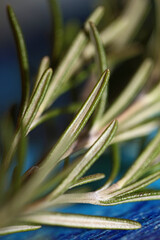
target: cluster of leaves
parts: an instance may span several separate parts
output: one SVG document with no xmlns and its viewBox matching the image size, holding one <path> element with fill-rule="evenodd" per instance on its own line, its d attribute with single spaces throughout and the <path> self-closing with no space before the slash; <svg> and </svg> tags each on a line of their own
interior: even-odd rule
<svg viewBox="0 0 160 240">
<path fill-rule="evenodd" d="M 63 28 L 59 8 L 55 0 L 50 0 L 54 23 L 54 37 L 53 60 L 58 65 L 54 74 L 50 66 L 49 57 L 44 57 L 41 62 L 31 94 L 29 80 L 29 67 L 24 38 L 13 9 L 9 5 L 6 9 L 16 42 L 20 65 L 22 85 L 22 96 L 16 131 L 10 144 L 4 139 L 7 146 L 0 164 L 0 218 L 4 220 L 0 222 L 0 235 L 11 233 L 37 229 L 44 225 L 57 225 L 73 227 L 105 229 L 137 229 L 141 227 L 139 223 L 134 221 L 123 219 L 72 214 L 57 213 L 49 210 L 61 205 L 75 203 L 83 203 L 107 206 L 129 202 L 153 200 L 160 199 L 160 191 L 145 190 L 146 186 L 160 178 L 160 164 L 157 159 L 160 153 L 160 131 L 143 151 L 123 177 L 117 182 L 113 184 L 119 169 L 119 143 L 135 138 L 145 136 L 159 127 L 159 109 L 160 99 L 159 94 L 160 84 L 155 84 L 153 88 L 148 91 L 142 91 L 148 80 L 159 75 L 157 68 L 160 55 L 156 55 L 151 59 L 147 57 L 136 72 L 129 83 L 112 105 L 108 107 L 108 82 L 110 74 L 107 64 L 105 47 L 113 44 L 122 52 L 129 43 L 131 47 L 134 36 L 147 14 L 149 6 L 149 1 L 132 0 L 127 3 L 121 15 L 107 26 L 100 34 L 96 27 L 105 12 L 103 7 L 96 8 L 84 25 L 84 29 L 80 30 L 64 58 L 59 63 L 59 57 L 62 51 Z M 95 55 L 98 80 L 90 92 L 86 100 L 81 104 L 74 103 L 65 108 L 66 113 L 77 113 L 62 135 L 43 160 L 23 174 L 23 169 L 25 158 L 26 137 L 36 126 L 49 119 L 57 116 L 64 112 L 63 108 L 47 110 L 59 96 L 72 88 L 71 77 L 80 75 L 79 70 Z M 95 191 L 77 192 L 74 188 L 78 186 L 104 178 L 104 174 L 99 173 L 83 177 L 84 175 L 106 149 L 109 145 L 113 151 L 113 163 L 111 174 L 105 184 Z M 122 54 L 110 62 L 110 68 L 115 68 L 116 64 L 135 55 L 131 50 L 126 54 Z M 158 29 L 151 37 L 158 43 L 160 35 Z M 78 84 L 85 78 L 77 76 L 74 84 Z M 83 129 L 90 117 L 90 122 L 86 129 L 85 134 L 81 135 Z M 64 169 L 57 168 L 62 161 L 66 163 Z M 68 165 L 68 160 L 74 153 L 74 161 Z M 159 1 L 155 1 L 158 13 L 160 12 Z M 12 174 L 13 163 L 16 165 Z M 160 23 L 157 18 L 157 29 Z M 14 157 L 17 150 L 17 158 Z M 142 94 L 137 97 L 141 91 Z"/>
</svg>

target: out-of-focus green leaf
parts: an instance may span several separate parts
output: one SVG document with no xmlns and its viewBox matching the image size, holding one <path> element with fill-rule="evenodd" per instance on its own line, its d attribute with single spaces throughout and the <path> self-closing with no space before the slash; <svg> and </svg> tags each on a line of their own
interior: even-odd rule
<svg viewBox="0 0 160 240">
<path fill-rule="evenodd" d="M 52 39 L 52 59 L 54 64 L 58 59 L 60 56 L 63 45 L 64 34 L 63 23 L 61 12 L 60 6 L 59 5 L 59 1 L 57 0 L 51 0 L 49 1 L 50 5 L 51 12 L 52 18 Z"/>
<path fill-rule="evenodd" d="M 21 73 L 22 92 L 21 109 L 22 113 L 24 111 L 27 106 L 29 97 L 29 85 L 30 87 L 29 80 L 29 66 L 27 52 L 24 39 L 20 26 L 13 10 L 11 6 L 7 6 L 8 17 L 10 22 L 15 40 L 17 46 L 17 50 L 19 61 Z"/>
<path fill-rule="evenodd" d="M 88 42 L 88 40 L 87 36 L 84 31 L 81 31 L 77 36 L 72 45 L 68 51 L 68 52 L 60 64 L 57 70 L 53 76 L 49 89 L 47 93 L 47 97 L 43 103 L 41 107 L 41 113 L 48 107 L 50 106 L 59 94 L 59 90 L 61 93 L 62 89 L 62 85 L 68 80 L 72 73 L 74 68 L 77 64 L 77 60 Z M 88 19 L 86 22 L 91 21 L 98 23 L 101 18 L 103 14 L 104 10 L 102 7 L 98 7 Z"/>
<path fill-rule="evenodd" d="M 104 114 L 103 118 L 101 118 L 93 128 L 93 131 L 100 129 L 102 127 L 114 118 L 126 108 L 131 102 L 142 88 L 147 81 L 151 73 L 152 69 L 152 62 L 150 59 L 146 59 L 142 64 L 138 70 L 135 74 L 132 79 L 128 85 L 123 91 L 106 113 Z"/>
<path fill-rule="evenodd" d="M 41 228 L 41 226 L 37 225 L 33 226 L 35 225 L 19 225 L 15 226 L 11 226 L 2 228 L 0 228 L 0 235 L 5 235 L 21 232 L 23 232 L 36 230 Z"/>
<path fill-rule="evenodd" d="M 129 183 L 134 181 L 140 177 L 143 173 L 146 167 L 159 155 L 160 151 L 160 131 L 156 136 L 148 145 L 142 153 L 135 162 L 129 169 L 122 179 L 119 182 L 119 186 L 123 186 Z"/>
<path fill-rule="evenodd" d="M 109 70 L 104 72 L 91 93 L 69 126 L 65 131 L 55 146 L 51 150 L 47 157 L 42 163 L 37 172 L 29 179 L 27 183 L 15 196 L 9 204 L 12 214 L 10 214 L 10 218 L 12 218 L 16 212 L 24 206 L 27 202 L 31 200 L 34 195 L 34 193 L 37 189 L 51 172 L 57 164 L 61 159 L 64 154 L 69 148 L 78 136 L 84 126 L 91 115 L 101 97 L 106 86 L 108 82 L 109 76 Z M 4 220 L 2 224 L 6 224 L 9 220 L 6 216 L 6 212 L 8 208 L 7 204 L 3 209 L 3 210 L 0 214 L 3 219 Z M 21 201 L 17 201 L 20 197 Z M 25 198 L 21 197 L 25 195 Z"/>
<path fill-rule="evenodd" d="M 98 75 L 99 75 L 104 71 L 107 69 L 107 63 L 105 50 L 101 39 L 98 31 L 94 23 L 90 22 L 90 33 L 91 39 L 95 47 L 96 56 L 96 60 L 98 67 Z M 103 94 L 99 104 L 97 107 L 97 109 L 96 113 L 94 117 L 94 122 L 101 118 L 105 110 L 107 98 L 108 89 L 108 85 L 106 88 L 106 89 Z"/>
</svg>

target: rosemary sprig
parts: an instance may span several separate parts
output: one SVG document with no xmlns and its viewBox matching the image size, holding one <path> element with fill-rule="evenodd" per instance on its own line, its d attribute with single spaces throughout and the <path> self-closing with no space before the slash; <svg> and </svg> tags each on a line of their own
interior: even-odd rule
<svg viewBox="0 0 160 240">
<path fill-rule="evenodd" d="M 53 59 L 58 64 L 52 76 L 49 57 L 44 57 L 40 64 L 32 91 L 29 96 L 29 67 L 24 38 L 13 9 L 9 5 L 7 9 L 9 18 L 16 41 L 18 52 L 22 78 L 22 96 L 21 109 L 14 136 L 10 144 L 6 143 L 6 134 L 1 134 L 5 153 L 1 161 L 0 170 L 0 191 L 1 195 L 0 202 L 0 219 L 4 219 L 0 223 L 0 235 L 39 229 L 43 225 L 53 225 L 71 227 L 106 229 L 137 229 L 141 227 L 139 223 L 126 219 L 50 212 L 51 206 L 54 210 L 58 206 L 74 203 L 84 203 L 105 206 L 120 204 L 130 202 L 156 200 L 160 199 L 160 191 L 146 190 L 145 187 L 160 178 L 159 160 L 157 160 L 160 154 L 160 132 L 156 135 L 121 179 L 116 182 L 115 179 L 118 173 L 120 161 L 120 142 L 147 135 L 160 126 L 159 113 L 159 83 L 147 92 L 143 92 L 138 99 L 137 96 L 143 89 L 147 81 L 152 80 L 153 74 L 152 70 L 157 63 L 147 57 L 143 62 L 127 86 L 110 107 L 107 98 L 110 72 L 107 68 L 105 47 L 112 43 L 119 52 L 123 52 L 126 44 L 132 48 L 132 42 L 150 6 L 147 1 L 130 0 L 119 17 L 100 33 L 96 26 L 104 13 L 104 7 L 98 7 L 88 19 L 85 24 L 84 29 L 80 31 L 64 58 L 60 62 L 62 47 L 62 38 L 60 37 L 63 33 L 60 14 L 54 14 L 55 25 L 55 45 Z M 23 174 L 23 167 L 25 159 L 25 147 L 28 134 L 37 126 L 49 119 L 64 114 L 76 113 L 73 119 L 62 135 L 42 161 Z M 84 103 L 68 103 L 67 107 L 55 108 L 43 113 L 58 97 L 73 87 L 71 77 L 76 80 L 74 84 L 78 84 L 83 78 L 88 77 L 88 66 L 80 78 L 78 70 L 86 64 L 85 60 L 90 59 L 94 54 L 96 58 L 98 80 Z M 112 170 L 103 186 L 94 191 L 89 190 L 81 193 L 76 187 L 102 179 L 106 176 L 102 173 L 86 175 L 88 170 L 110 145 L 113 153 Z M 7 180 L 14 161 L 16 165 L 11 181 Z M 92 114 L 91 129 L 88 127 L 81 133 Z M 55 0 L 51 0 L 51 6 L 56 6 L 52 10 L 53 14 L 58 5 Z M 65 168 L 61 168 L 61 164 L 67 156 L 68 162 Z M 89 31 L 92 39 L 90 42 L 88 35 Z M 114 62 L 123 61 L 123 57 Z M 56 33 L 60 31 L 60 35 Z"/>
</svg>

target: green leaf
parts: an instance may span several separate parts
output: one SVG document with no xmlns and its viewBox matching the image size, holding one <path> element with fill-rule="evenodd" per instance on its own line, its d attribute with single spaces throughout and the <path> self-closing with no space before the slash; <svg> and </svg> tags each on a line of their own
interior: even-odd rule
<svg viewBox="0 0 160 240">
<path fill-rule="evenodd" d="M 139 69 L 133 77 L 129 84 L 128 85 L 123 91 L 106 113 L 104 114 L 103 118 L 101 118 L 93 128 L 92 132 L 101 128 L 110 121 L 114 118 L 126 108 L 137 95 L 137 94 L 142 88 L 148 79 L 151 73 L 152 69 L 152 62 L 150 59 L 146 59 L 142 64 Z"/>
<path fill-rule="evenodd" d="M 32 130 L 39 125 L 47 121 L 52 118 L 54 118 L 60 115 L 65 114 L 73 113 L 77 112 L 77 108 L 78 110 L 82 104 L 78 103 L 73 103 L 75 104 L 72 104 L 68 106 L 51 110 L 45 113 L 45 114 L 38 118 L 34 120 L 34 121 L 30 128 L 30 132 Z"/>
<path fill-rule="evenodd" d="M 143 173 L 146 167 L 159 155 L 160 151 L 160 131 L 148 145 L 142 153 L 135 162 L 129 169 L 122 179 L 119 182 L 119 186 L 123 186 L 133 181 L 134 181 L 140 177 Z"/>
<path fill-rule="evenodd" d="M 139 126 L 136 126 L 135 128 L 127 130 L 123 132 L 117 133 L 117 134 L 114 138 L 112 142 L 113 143 L 117 143 L 126 141 L 137 138 L 141 137 L 146 136 L 150 133 L 154 131 L 153 130 L 157 129 L 160 125 L 160 121 L 156 120 L 154 120 L 147 123 L 143 124 Z"/>
<path fill-rule="evenodd" d="M 137 229 L 141 228 L 141 226 L 138 222 L 124 219 L 112 218 L 95 216 L 83 215 L 78 214 L 50 213 L 44 213 L 40 214 L 27 216 L 22 217 L 21 220 L 27 222 L 32 222 L 32 223 L 55 226 L 59 226 L 72 227 L 80 228 L 101 229 L 118 229 L 123 230 L 121 229 L 130 230 Z"/>
<path fill-rule="evenodd" d="M 87 152 L 85 155 L 80 158 L 81 159 L 77 165 L 75 167 L 63 181 L 61 184 L 59 184 L 57 188 L 52 192 L 48 195 L 47 199 L 53 199 L 61 194 L 62 194 L 84 174 L 92 165 L 99 157 L 105 150 L 107 146 L 108 146 L 116 131 L 117 127 L 117 122 L 115 121 L 113 121 L 106 129 L 103 133 L 93 145 Z"/>
<path fill-rule="evenodd" d="M 26 156 L 27 152 L 27 139 L 25 135 L 25 131 L 23 125 L 22 125 L 20 129 L 20 138 L 17 151 L 17 164 L 16 166 L 13 174 L 14 174 L 12 181 L 13 185 L 15 190 L 19 189 L 19 188 L 21 185 L 21 177 L 23 170 Z"/>
<path fill-rule="evenodd" d="M 2 228 L 0 228 L 0 235 L 6 235 L 15 233 L 22 232 L 37 230 L 41 228 L 41 226 L 35 225 L 37 226 L 31 225 L 19 225 L 15 226 L 10 226 Z"/>
<path fill-rule="evenodd" d="M 157 101 L 153 103 L 149 106 L 147 106 L 147 108 L 142 109 L 138 112 L 135 112 L 137 113 L 131 116 L 130 115 L 130 119 L 128 119 L 121 124 L 120 127 L 120 131 L 122 131 L 122 132 L 126 130 L 127 129 L 132 128 L 139 124 L 143 124 L 142 123 L 150 120 L 151 119 L 155 118 L 156 115 L 160 114 L 160 108 L 159 110 L 160 102 L 160 101 Z"/>
<path fill-rule="evenodd" d="M 145 201 L 156 200 L 160 200 L 160 191 L 143 191 L 141 192 L 134 193 L 123 195 L 122 197 L 118 197 L 114 198 L 106 202 L 101 202 L 104 203 L 106 205 L 114 205 L 126 203 L 132 202 Z"/>
<path fill-rule="evenodd" d="M 94 23 L 90 22 L 90 33 L 91 39 L 95 47 L 96 56 L 96 60 L 98 67 L 98 77 L 106 68 L 107 70 L 107 63 L 105 51 L 104 47 L 102 42 L 98 31 Z M 99 104 L 97 108 L 97 111 L 94 117 L 94 123 L 99 119 L 101 118 L 105 110 L 106 104 L 107 99 L 108 87 L 107 87 L 103 94 Z"/>
<path fill-rule="evenodd" d="M 38 83 L 36 88 L 35 89 L 32 94 L 27 108 L 25 112 L 22 120 L 23 122 L 24 127 L 26 131 L 26 135 L 29 132 L 31 125 L 36 117 L 39 113 L 38 112 L 40 108 L 40 107 L 44 100 L 46 96 L 47 90 L 49 86 L 50 81 L 52 76 L 52 69 L 49 69 L 45 71 Z"/>
<path fill-rule="evenodd" d="M 61 159 L 64 154 L 69 148 L 78 136 L 84 126 L 91 115 L 101 97 L 106 86 L 109 78 L 109 70 L 104 72 L 86 101 L 75 117 L 72 122 L 63 134 L 55 146 L 51 150 L 47 157 L 42 163 L 37 172 L 30 178 L 25 186 L 17 193 L 9 204 L 12 214 L 9 215 L 11 219 L 17 212 L 20 209 L 27 203 L 31 200 L 34 195 L 34 193 L 54 168 Z M 6 216 L 6 210 L 8 213 L 8 205 L 7 203 L 0 215 L 4 220 L 2 224 L 4 224 L 10 220 Z M 25 198 L 23 197 L 25 194 Z M 21 201 L 18 200 L 21 199 Z"/>
<path fill-rule="evenodd" d="M 52 104 L 59 94 L 59 92 L 61 92 L 63 84 L 68 81 L 68 80 L 72 74 L 75 67 L 77 63 L 77 61 L 85 47 L 88 41 L 88 38 L 84 31 L 81 31 L 76 38 L 72 44 L 66 55 L 60 64 L 57 70 L 53 76 L 50 86 L 49 90 L 48 88 L 47 96 L 41 107 L 41 113 L 48 107 Z M 98 23 L 101 18 L 103 14 L 104 9 L 102 7 L 98 7 L 88 19 L 86 22 L 91 21 Z"/>
<path fill-rule="evenodd" d="M 104 202 L 109 200 L 115 197 L 120 196 L 120 197 L 126 194 L 126 193 L 128 194 L 136 191 L 145 187 L 149 185 L 153 182 L 159 179 L 160 177 L 160 171 L 159 171 L 146 177 L 141 180 L 137 181 L 134 183 L 122 188 L 122 189 L 117 190 L 116 191 L 117 187 L 121 186 L 118 181 L 115 185 L 113 185 L 112 184 L 111 189 L 107 189 L 102 192 L 102 191 L 98 193 L 99 195 L 99 201 L 102 202 L 100 201 Z"/>
<path fill-rule="evenodd" d="M 146 1 L 130 0 L 126 5 L 126 6 L 123 13 L 117 18 L 108 26 L 100 33 L 102 41 L 105 46 L 107 46 L 114 43 L 116 45 L 120 44 L 121 47 L 126 45 L 127 42 L 131 40 L 129 39 L 132 38 L 135 32 L 135 28 L 140 26 L 139 22 L 144 19 L 145 16 L 147 11 L 148 6 L 148 2 Z M 86 47 L 84 52 L 83 55 L 84 59 L 87 60 L 91 58 L 94 54 L 94 48 L 93 44 L 89 43 Z M 81 65 L 83 61 L 79 61 L 79 65 Z M 135 11 L 136 13 L 136 18 L 135 15 Z M 120 43 L 120 39 L 122 39 L 121 41 Z M 138 10 L 137 8 L 138 5 Z M 131 24 L 132 21 L 132 26 Z M 138 24 L 137 26 L 135 25 Z M 124 36 L 127 35 L 126 37 Z"/>
<path fill-rule="evenodd" d="M 127 2 L 127 6 L 123 14 L 123 18 L 128 20 L 128 24 L 124 32 L 119 35 L 116 40 L 116 44 L 120 46 L 125 46 L 127 42 L 130 42 L 136 35 L 139 29 L 140 29 L 149 9 L 149 5 L 147 1 L 132 0 Z"/>
<path fill-rule="evenodd" d="M 99 33 L 94 23 L 93 22 L 89 22 L 90 29 L 90 33 L 91 39 L 94 45 L 96 54 L 96 59 L 98 67 L 98 75 L 99 75 L 104 71 L 105 71 L 107 67 L 107 63 L 105 50 Z"/>
<path fill-rule="evenodd" d="M 143 96 L 142 96 L 135 101 L 129 108 L 118 117 L 118 122 L 119 120 L 120 125 L 129 120 L 133 117 L 137 115 L 137 113 L 141 113 L 140 112 L 145 110 L 149 107 L 153 105 L 160 100 L 159 92 L 160 90 L 160 84 L 156 84 L 154 88 L 149 92 L 147 93 L 143 93 Z"/>
<path fill-rule="evenodd" d="M 41 79 L 41 78 L 45 71 L 49 68 L 50 62 L 50 60 L 48 56 L 46 56 L 42 58 L 38 71 L 36 79 L 34 86 L 33 92 L 35 90 L 38 84 Z"/>
<path fill-rule="evenodd" d="M 61 10 L 59 5 L 59 1 L 57 0 L 51 0 L 49 1 L 50 5 L 52 20 L 52 43 L 52 59 L 54 64 L 58 59 L 60 56 L 63 45 L 64 37 L 64 33 L 62 17 Z"/>
<path fill-rule="evenodd" d="M 13 120 L 10 113 L 9 113 L 5 115 L 1 118 L 0 123 L 0 139 L 2 146 L 1 145 L 3 156 L 6 156 L 4 155 L 8 152 L 8 148 L 9 149 L 11 144 L 10 140 L 13 138 L 15 129 L 14 128 Z M 3 161 L 3 158 L 2 159 Z M 2 162 L 1 163 L 2 165 Z"/>
<path fill-rule="evenodd" d="M 29 96 L 29 66 L 27 52 L 24 39 L 20 26 L 13 10 L 11 6 L 7 6 L 7 10 L 8 16 L 15 40 L 16 43 L 18 56 L 19 60 L 21 75 L 22 93 L 21 108 L 22 113 L 25 109 L 27 105 Z"/>
<path fill-rule="evenodd" d="M 156 1 L 154 1 L 155 7 L 155 14 L 156 12 L 155 17 L 156 22 L 155 25 L 155 29 L 153 33 L 154 41 L 153 39 L 154 43 L 153 45 L 152 43 L 153 49 L 152 48 L 154 56 L 154 57 L 156 61 L 156 64 L 159 65 L 160 58 L 159 49 L 160 33 L 160 5 L 159 1 L 154 0 Z"/>
<path fill-rule="evenodd" d="M 37 115 L 41 104 L 44 99 L 52 74 L 52 69 L 48 69 L 43 75 L 36 88 L 32 94 L 30 100 L 26 109 L 23 115 L 21 121 L 21 125 L 22 123 L 25 132 L 25 136 L 30 130 L 31 124 L 32 124 Z M 15 134 L 15 135 L 12 141 L 12 144 L 7 154 L 4 159 L 5 166 L 3 167 L 6 169 L 8 168 L 14 154 L 17 148 L 20 137 L 20 127 Z"/>
<path fill-rule="evenodd" d="M 158 159 L 155 164 L 154 162 L 148 165 L 145 169 L 144 174 L 149 174 L 154 173 L 160 170 L 160 162 Z"/>
<path fill-rule="evenodd" d="M 98 191 L 103 191 L 103 190 L 108 188 L 114 180 L 116 177 L 118 173 L 120 161 L 120 157 L 119 146 L 117 144 L 113 144 L 111 150 L 112 148 L 112 154 L 113 158 L 112 163 L 112 170 L 110 175 L 107 181 L 106 182 Z"/>
<path fill-rule="evenodd" d="M 105 176 L 105 175 L 101 173 L 96 173 L 98 174 L 93 174 L 88 176 L 82 177 L 69 187 L 69 189 L 71 189 L 75 187 L 83 185 L 89 183 L 99 180 L 103 179 Z"/>
<path fill-rule="evenodd" d="M 101 97 L 104 90 L 108 82 L 109 78 L 109 69 L 102 74 L 102 75 L 95 87 L 75 117 L 58 142 L 52 149 L 42 165 L 41 169 L 43 170 L 38 172 L 42 172 L 40 177 L 37 178 L 41 179 L 41 180 L 45 178 L 54 167 L 61 159 L 63 155 L 68 149 L 72 144 L 78 136 L 80 132 L 86 123 L 96 106 Z M 40 180 L 37 181 L 40 182 Z"/>
</svg>

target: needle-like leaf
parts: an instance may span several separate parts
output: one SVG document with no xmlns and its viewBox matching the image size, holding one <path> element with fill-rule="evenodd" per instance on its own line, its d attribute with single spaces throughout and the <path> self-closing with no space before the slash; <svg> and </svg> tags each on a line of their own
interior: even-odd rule
<svg viewBox="0 0 160 240">
<path fill-rule="evenodd" d="M 105 176 L 105 175 L 101 173 L 97 173 L 97 174 L 90 175 L 88 176 L 82 177 L 76 182 L 69 187 L 69 189 L 71 189 L 75 187 L 83 185 L 89 183 L 99 180 L 103 179 Z"/>
<path fill-rule="evenodd" d="M 118 173 L 120 161 L 120 157 L 119 146 L 117 144 L 113 144 L 112 147 L 112 154 L 113 158 L 112 163 L 112 170 L 110 175 L 107 181 L 106 182 L 98 191 L 103 191 L 103 190 L 108 188 L 112 183 L 116 177 Z"/>
<path fill-rule="evenodd" d="M 111 191 L 114 191 L 110 193 L 109 192 L 110 190 L 108 189 L 105 190 L 99 193 L 99 200 L 103 202 L 104 202 L 115 197 L 120 196 L 120 197 L 126 194 L 126 193 L 128 194 L 136 191 L 145 187 L 149 185 L 153 182 L 159 179 L 160 177 L 160 171 L 157 172 L 146 177 L 141 180 L 137 181 L 134 183 L 121 189 L 116 191 L 116 189 L 118 185 L 119 182 L 118 181 L 115 185 L 115 191 L 114 189 L 114 185 L 110 187 L 112 188 Z M 107 196 L 107 190 L 109 194 Z"/>
<path fill-rule="evenodd" d="M 138 222 L 129 220 L 115 218 L 111 218 L 95 216 L 83 215 L 77 214 L 73 214 L 53 213 L 43 213 L 41 214 L 26 216 L 22 217 L 21 220 L 25 222 L 31 222 L 34 224 L 52 225 L 69 227 L 84 228 L 88 228 L 93 229 L 91 228 L 98 229 L 119 229 L 132 230 L 141 228 L 141 226 Z"/>
<path fill-rule="evenodd" d="M 41 79 L 41 78 L 45 71 L 49 68 L 50 62 L 50 60 L 48 56 L 44 56 L 46 57 L 43 57 L 40 63 L 40 64 L 37 75 L 35 82 L 33 92 L 35 90 L 38 84 Z"/>
<path fill-rule="evenodd" d="M 115 121 L 113 121 L 106 129 L 102 135 L 99 138 L 87 152 L 81 159 L 74 169 L 69 173 L 69 174 L 64 180 L 53 192 L 48 195 L 47 199 L 53 199 L 61 194 L 62 194 L 84 174 L 99 157 L 104 151 L 109 144 L 113 137 L 116 131 L 117 127 L 117 122 Z"/>
<path fill-rule="evenodd" d="M 49 1 L 50 5 L 52 20 L 52 27 L 53 31 L 52 36 L 53 37 L 52 42 L 53 42 L 52 47 L 52 58 L 54 64 L 58 59 L 60 56 L 63 45 L 64 37 L 63 21 L 62 20 L 61 10 L 59 5 L 59 1 L 55 0 L 51 0 Z"/>
<path fill-rule="evenodd" d="M 114 43 L 117 45 L 126 46 L 127 41 L 129 41 L 133 37 L 134 33 L 136 27 L 140 27 L 139 21 L 140 21 L 146 18 L 145 17 L 148 7 L 148 2 L 144 0 L 140 2 L 137 0 L 130 0 L 127 4 L 121 16 L 116 19 L 108 26 L 101 32 L 101 39 L 105 46 L 107 46 L 112 43 Z M 86 47 L 83 56 L 86 60 L 90 59 L 94 54 L 94 47 L 90 42 Z M 80 61 L 79 65 L 83 63 L 81 62 Z M 136 19 L 135 16 L 135 11 L 136 13 Z M 138 7 L 138 12 L 137 9 L 137 5 Z M 132 21 L 132 25 L 131 27 L 131 23 Z M 120 39 L 122 39 L 121 41 L 120 43 Z M 135 25 L 138 24 L 138 26 Z M 126 34 L 127 36 L 125 37 Z M 127 30 L 127 34 L 126 33 Z"/>
<path fill-rule="evenodd" d="M 30 127 L 32 123 L 38 114 L 39 109 L 41 105 L 45 98 L 47 90 L 49 86 L 50 81 L 52 76 L 52 69 L 47 69 L 49 70 L 46 70 L 39 81 L 39 82 L 36 87 L 32 94 L 27 108 L 24 114 L 23 119 L 23 124 L 25 128 L 26 134 L 27 134 L 30 129 Z"/>
<path fill-rule="evenodd" d="M 82 104 L 78 103 L 73 103 L 75 104 L 72 104 L 68 106 L 60 108 L 55 109 L 47 112 L 40 117 L 34 120 L 30 128 L 30 132 L 32 130 L 39 125 L 43 123 L 52 118 L 54 118 L 62 114 L 66 114 L 73 113 L 77 112 L 77 108 L 78 110 Z"/>
<path fill-rule="evenodd" d="M 98 31 L 94 23 L 90 22 L 90 33 L 91 39 L 95 47 L 96 56 L 96 60 L 98 67 L 98 75 L 99 77 L 101 73 L 107 69 L 107 63 L 105 51 L 103 44 Z M 105 110 L 107 98 L 108 89 L 108 85 L 106 88 L 106 89 L 103 94 L 99 104 L 97 108 L 96 115 L 95 113 L 94 119 L 94 123 L 99 119 L 101 118 Z"/>
<path fill-rule="evenodd" d="M 17 153 L 18 159 L 17 164 L 15 168 L 14 175 L 13 183 L 14 187 L 15 190 L 19 189 L 19 188 L 21 184 L 21 177 L 23 170 L 26 156 L 27 150 L 27 137 L 26 139 L 24 128 L 22 124 L 20 131 L 20 138 L 18 146 Z"/>
<path fill-rule="evenodd" d="M 128 119 L 122 123 L 120 127 L 120 131 L 124 131 L 130 128 L 132 128 L 136 126 L 137 125 L 142 124 L 142 123 L 154 118 L 154 117 L 159 115 L 160 113 L 160 101 L 157 101 L 153 103 L 149 106 L 143 110 L 143 109 L 132 116 L 130 116 L 130 119 Z"/>
<path fill-rule="evenodd" d="M 108 70 L 104 72 L 91 93 L 84 104 L 75 117 L 72 122 L 61 137 L 56 145 L 56 146 L 53 147 L 48 155 L 41 165 L 38 170 L 33 176 L 27 183 L 12 200 L 9 204 L 12 211 L 13 216 L 11 214 L 10 217 L 12 218 L 18 209 L 22 208 L 34 195 L 34 193 L 46 178 L 61 159 L 64 154 L 67 150 L 72 144 L 75 140 L 91 115 L 101 97 L 109 79 L 109 70 Z M 4 221 L 3 221 L 2 225 L 9 221 L 10 219 L 6 218 L 6 212 L 8 208 L 7 204 L 6 206 L 0 214 L 3 218 Z M 25 194 L 26 198 L 21 198 Z M 20 197 L 21 201 L 17 201 Z"/>
<path fill-rule="evenodd" d="M 84 31 L 81 31 L 76 38 L 72 44 L 72 45 L 67 54 L 64 58 L 62 62 L 60 64 L 52 79 L 49 90 L 48 89 L 47 96 L 41 107 L 41 114 L 44 110 L 44 109 L 51 105 L 56 98 L 59 94 L 59 90 L 60 92 L 62 89 L 62 85 L 68 80 L 71 75 L 73 70 L 77 63 L 77 60 L 88 42 L 88 38 Z M 102 7 L 98 7 L 89 18 L 86 22 L 91 21 L 98 23 L 101 18 L 103 14 L 104 10 Z"/>
<path fill-rule="evenodd" d="M 129 20 L 129 23 L 125 30 L 125 34 L 118 35 L 121 36 L 115 40 L 117 44 L 117 45 L 121 46 L 124 45 L 132 39 L 134 38 L 138 31 L 141 27 L 149 8 L 148 3 L 147 1 L 143 0 L 142 1 L 136 0 L 132 0 L 128 2 L 127 3 L 127 7 L 123 15 L 123 17 Z M 135 16 L 136 14 L 136 18 Z"/>
<path fill-rule="evenodd" d="M 23 126 L 25 134 L 26 134 L 29 132 L 30 128 L 31 125 L 37 115 L 37 113 L 44 98 L 46 94 L 47 89 L 49 85 L 50 80 L 52 75 L 52 69 L 48 69 L 43 75 L 36 88 L 32 94 L 30 100 L 26 109 L 21 120 L 21 123 Z M 14 154 L 16 150 L 20 137 L 20 128 L 19 128 L 16 133 L 13 140 L 10 148 L 7 154 L 4 159 L 5 169 L 7 169 L 8 168 Z"/>
<path fill-rule="evenodd" d="M 29 66 L 27 52 L 24 39 L 20 26 L 13 10 L 11 6 L 8 6 L 7 9 L 8 16 L 12 29 L 16 44 L 20 67 L 21 75 L 22 94 L 21 107 L 21 111 L 23 112 L 27 106 L 28 101 L 29 97 Z"/>
<path fill-rule="evenodd" d="M 147 147 L 138 158 L 135 162 L 130 168 L 124 176 L 119 182 L 119 186 L 121 186 L 121 187 L 129 183 L 130 182 L 134 181 L 140 177 L 143 173 L 145 169 L 151 162 L 152 161 L 159 155 L 160 151 L 160 131 L 155 138 L 149 143 Z"/>
<path fill-rule="evenodd" d="M 0 235 L 6 235 L 15 233 L 22 232 L 37 230 L 41 228 L 41 226 L 37 225 L 33 226 L 35 225 L 19 225 L 15 226 L 11 226 L 2 228 L 0 228 Z"/>
<path fill-rule="evenodd" d="M 94 125 L 93 130 L 94 131 L 101 128 L 102 127 L 114 118 L 123 110 L 128 106 L 142 88 L 148 79 L 150 75 L 152 68 L 152 62 L 150 59 L 146 59 L 142 64 L 139 69 L 134 76 L 128 85 L 123 91 L 113 104 L 100 120 Z"/>
<path fill-rule="evenodd" d="M 114 205 L 126 203 L 132 202 L 145 201 L 156 200 L 160 200 L 160 191 L 144 191 L 140 192 L 134 193 L 123 195 L 122 197 L 118 197 L 112 200 L 112 199 L 104 203 L 106 205 Z"/>
<path fill-rule="evenodd" d="M 89 22 L 90 28 L 90 33 L 91 39 L 95 47 L 96 59 L 96 60 L 98 67 L 98 75 L 100 75 L 107 67 L 107 63 L 105 50 L 99 33 L 94 23 L 93 22 Z"/>
<path fill-rule="evenodd" d="M 150 133 L 154 131 L 152 130 L 158 129 L 159 125 L 160 127 L 160 122 L 158 120 L 154 120 L 147 123 L 143 124 L 132 129 L 127 130 L 123 132 L 117 133 L 117 134 L 113 140 L 112 143 L 117 143 L 126 141 L 140 137 L 146 136 Z"/>
</svg>

